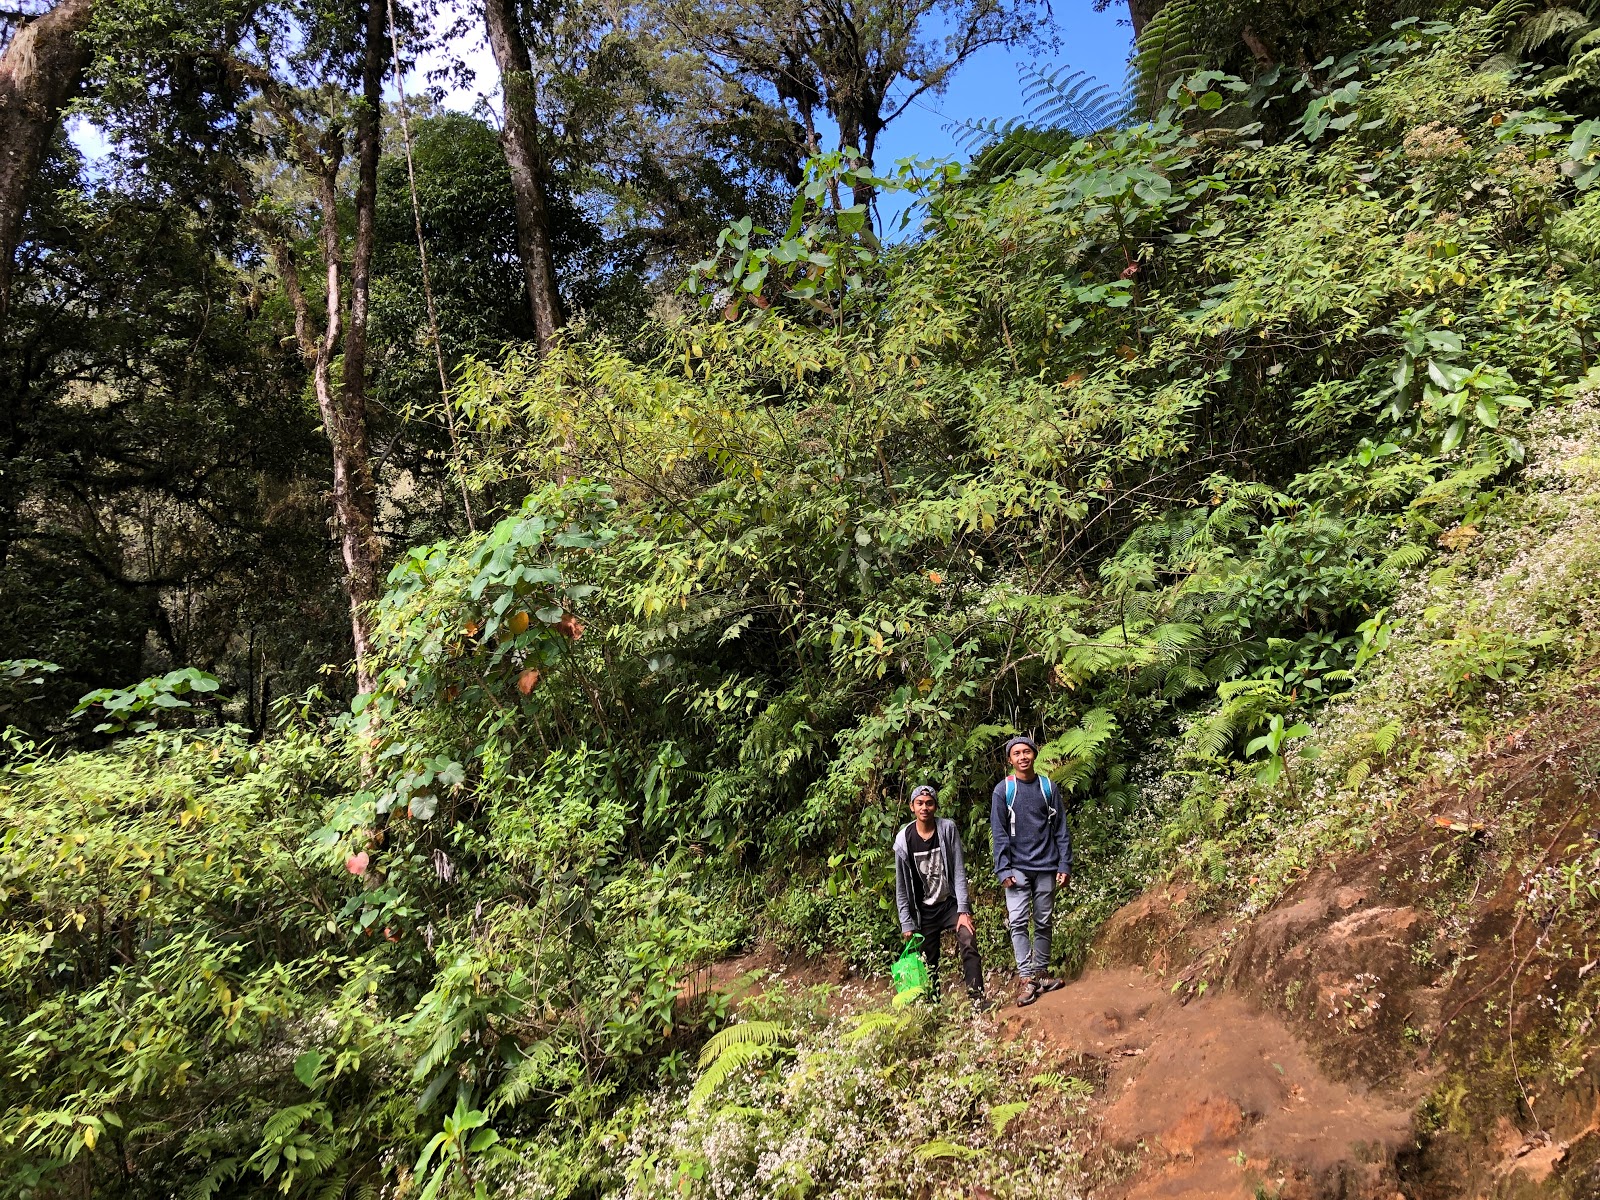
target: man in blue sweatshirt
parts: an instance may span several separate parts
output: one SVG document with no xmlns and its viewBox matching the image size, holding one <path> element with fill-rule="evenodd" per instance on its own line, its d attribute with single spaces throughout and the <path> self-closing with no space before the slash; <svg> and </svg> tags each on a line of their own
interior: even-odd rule
<svg viewBox="0 0 1600 1200">
<path fill-rule="evenodd" d="M 995 869 L 1005 892 L 1009 926 L 1020 979 L 1016 1000 L 1019 1007 L 1033 1003 L 1041 993 L 1063 987 L 1062 980 L 1049 976 L 1053 908 L 1057 889 L 1068 886 L 1073 858 L 1064 804 L 1047 778 L 1036 775 L 1033 766 L 1038 749 L 1030 737 L 1016 737 L 1007 742 L 1004 751 L 1012 772 L 994 788 L 991 805 L 991 826 Z"/>
</svg>

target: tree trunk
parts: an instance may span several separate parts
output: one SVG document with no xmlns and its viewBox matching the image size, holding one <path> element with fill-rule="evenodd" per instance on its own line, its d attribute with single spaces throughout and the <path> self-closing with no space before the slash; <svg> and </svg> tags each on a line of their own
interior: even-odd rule
<svg viewBox="0 0 1600 1200">
<path fill-rule="evenodd" d="M 378 600 L 381 548 L 376 531 L 376 489 L 371 470 L 366 419 L 366 366 L 369 322 L 371 267 L 374 249 L 378 165 L 381 151 L 381 110 L 386 41 L 386 0 L 368 0 L 363 65 L 363 103 L 355 125 L 357 172 L 355 195 L 355 239 L 351 263 L 351 290 L 337 418 L 323 412 L 334 456 L 334 499 L 351 606 L 358 688 L 371 690 L 371 605 Z M 335 170 L 326 172 L 321 190 L 326 257 L 336 270 L 338 262 L 337 183 Z M 336 328 L 339 294 L 336 278 L 330 272 L 328 329 Z M 327 367 L 319 363 L 323 377 L 328 373 L 334 346 L 329 345 Z M 319 403 L 331 380 L 319 379 Z"/>
<path fill-rule="evenodd" d="M 545 186 L 545 164 L 539 138 L 535 83 L 530 56 L 518 22 L 515 0 L 484 0 L 485 23 L 490 45 L 501 76 L 506 103 L 502 142 L 513 184 L 519 248 L 523 262 L 539 351 L 546 352 L 563 322 L 552 254 Z"/>
<path fill-rule="evenodd" d="M 387 39 L 385 23 L 386 0 L 370 0 L 367 7 L 362 79 L 362 103 L 355 125 L 357 172 L 354 198 L 355 238 L 351 267 L 350 315 L 343 372 L 347 406 L 364 422 L 371 266 L 375 241 L 375 221 L 378 167 L 381 148 L 380 119 Z"/>
<path fill-rule="evenodd" d="M 1159 10 L 1162 5 L 1162 0 L 1127 0 L 1135 43 L 1149 21 Z"/>
<path fill-rule="evenodd" d="M 285 232 L 266 218 L 258 218 L 294 313 L 296 339 L 311 370 L 314 393 L 332 454 L 334 524 L 345 570 L 343 584 L 349 601 L 357 687 L 370 692 L 374 683 L 371 605 L 378 599 L 381 549 L 375 526 L 375 489 L 370 465 L 362 383 L 334 382 L 334 362 L 343 343 L 349 373 L 350 340 L 344 319 L 342 290 L 343 274 L 338 216 L 338 170 L 343 157 L 342 137 L 330 131 L 317 148 L 299 136 L 301 161 L 311 178 L 320 210 L 326 293 L 321 331 L 316 330 L 310 299 L 301 283 L 298 259 Z"/>
<path fill-rule="evenodd" d="M 77 35 L 88 25 L 96 0 L 61 0 L 52 9 L 18 29 L 0 59 L 0 332 L 5 329 L 13 260 L 31 185 L 64 107 L 76 91 L 90 54 Z"/>
</svg>

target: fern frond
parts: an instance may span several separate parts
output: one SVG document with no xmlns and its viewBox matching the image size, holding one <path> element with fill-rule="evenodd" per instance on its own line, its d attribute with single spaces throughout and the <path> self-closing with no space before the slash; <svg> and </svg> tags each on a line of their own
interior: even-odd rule
<svg viewBox="0 0 1600 1200">
<path fill-rule="evenodd" d="M 1365 758 L 1360 758 L 1350 768 L 1345 777 L 1344 786 L 1351 791 L 1358 791 L 1371 772 L 1371 762 Z"/>
<path fill-rule="evenodd" d="M 763 1045 L 786 1044 L 795 1036 L 791 1027 L 773 1021 L 748 1021 L 727 1026 L 708 1040 L 699 1055 L 698 1066 L 704 1070 L 732 1046 L 749 1044 Z"/>
<path fill-rule="evenodd" d="M 245 1166 L 244 1159 L 230 1157 L 221 1159 L 212 1164 L 209 1170 L 189 1187 L 184 1194 L 185 1200 L 210 1200 L 221 1189 L 223 1185 L 236 1179 Z"/>
<path fill-rule="evenodd" d="M 1069 131 L 1080 137 L 1085 137 L 1125 123 L 1130 113 L 1129 97 L 1125 91 L 1116 91 L 1085 71 L 1068 71 L 1065 66 L 1046 73 L 1035 67 L 1027 69 L 1024 96 L 1028 104 L 1029 120 L 1035 127 Z"/>
<path fill-rule="evenodd" d="M 885 1031 L 900 1031 L 909 1024 L 909 1016 L 904 1013 L 897 1013 L 885 1010 L 875 1010 L 865 1014 L 858 1018 L 854 1027 L 842 1036 L 845 1042 L 858 1042 Z"/>
<path fill-rule="evenodd" d="M 893 1007 L 904 1009 L 920 1001 L 928 990 L 922 986 L 914 986 L 896 994 L 891 1003 Z"/>
<path fill-rule="evenodd" d="M 1046 1072 L 1032 1077 L 1029 1081 L 1034 1087 L 1055 1090 L 1070 1099 L 1078 1100 L 1085 1099 L 1093 1094 L 1093 1085 L 1080 1077 L 1064 1075 L 1056 1072 Z"/>
<path fill-rule="evenodd" d="M 1515 53 L 1523 55 L 1534 53 L 1553 43 L 1564 46 L 1572 40 L 1575 33 L 1579 35 L 1589 30 L 1591 23 L 1584 14 L 1572 8 L 1559 7 L 1545 10 L 1526 21 L 1518 30 L 1513 39 L 1512 48 Z"/>
<path fill-rule="evenodd" d="M 1030 1107 L 1030 1101 L 1019 1101 L 995 1106 L 990 1109 L 989 1116 L 994 1133 L 997 1138 L 1003 1136 L 1008 1125 Z"/>
<path fill-rule="evenodd" d="M 1534 13 L 1534 0 L 1500 0 L 1490 10 L 1487 17 L 1490 27 L 1503 33 L 1517 28 Z"/>
<path fill-rule="evenodd" d="M 1371 744 L 1375 752 L 1381 756 L 1387 755 L 1394 747 L 1402 731 L 1402 724 L 1398 720 L 1386 724 L 1374 732 L 1371 737 Z"/>
<path fill-rule="evenodd" d="M 1086 784 L 1091 778 L 1119 729 L 1115 716 L 1108 710 L 1096 707 L 1085 714 L 1080 725 L 1042 746 L 1038 757 L 1043 769 L 1062 792 L 1069 794 Z"/>
<path fill-rule="evenodd" d="M 1431 549 L 1422 543 L 1412 542 L 1401 545 L 1384 557 L 1379 570 L 1398 573 L 1412 569 L 1425 563 L 1432 555 Z"/>
<path fill-rule="evenodd" d="M 1196 41 L 1195 32 L 1203 18 L 1197 0 L 1170 0 L 1146 24 L 1137 41 L 1130 67 L 1128 91 L 1141 115 L 1152 116 L 1159 109 L 1171 85 L 1199 68 L 1200 62 L 1194 48 Z"/>
<path fill-rule="evenodd" d="M 701 1108 L 739 1072 L 751 1063 L 773 1056 L 783 1048 L 775 1044 L 748 1041 L 727 1046 L 705 1070 L 689 1095 L 688 1106 L 692 1111 Z"/>
</svg>

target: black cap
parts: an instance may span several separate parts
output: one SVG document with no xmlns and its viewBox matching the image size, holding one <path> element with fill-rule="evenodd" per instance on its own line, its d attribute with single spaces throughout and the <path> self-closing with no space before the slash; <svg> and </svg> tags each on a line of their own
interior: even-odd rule
<svg viewBox="0 0 1600 1200">
<path fill-rule="evenodd" d="M 910 801 L 914 802 L 918 795 L 925 793 L 929 794 L 936 804 L 938 800 L 938 795 L 936 790 L 932 785 L 926 784 L 921 784 L 914 788 L 910 797 Z"/>
<path fill-rule="evenodd" d="M 1003 749 L 1003 757 L 1009 758 L 1010 751 L 1015 746 L 1021 744 L 1027 746 L 1037 754 L 1039 749 L 1033 738 L 1026 736 L 1016 736 L 1006 742 Z"/>
</svg>

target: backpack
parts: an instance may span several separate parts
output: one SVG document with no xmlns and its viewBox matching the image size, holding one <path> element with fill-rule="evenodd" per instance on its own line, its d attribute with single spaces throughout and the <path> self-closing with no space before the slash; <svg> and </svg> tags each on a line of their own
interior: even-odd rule
<svg viewBox="0 0 1600 1200">
<path fill-rule="evenodd" d="M 1014 803 L 1017 787 L 1017 780 L 1014 774 L 1008 774 L 1006 778 L 1005 797 L 1011 835 L 1015 837 L 1015 820 Z M 1053 822 L 1056 812 L 1052 781 L 1047 777 L 1040 774 L 1039 778 L 1043 794 L 1047 804 L 1047 819 Z"/>
</svg>

